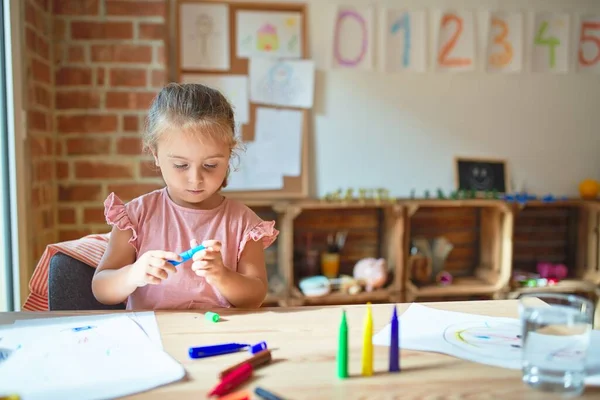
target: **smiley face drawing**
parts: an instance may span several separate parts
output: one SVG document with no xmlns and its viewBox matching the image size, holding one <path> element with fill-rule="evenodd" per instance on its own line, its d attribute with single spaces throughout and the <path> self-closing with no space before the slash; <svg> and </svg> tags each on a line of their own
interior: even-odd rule
<svg viewBox="0 0 600 400">
<path fill-rule="evenodd" d="M 494 184 L 494 176 L 491 167 L 485 164 L 481 164 L 477 163 L 470 167 L 470 172 L 468 177 L 470 184 L 473 189 L 483 191 L 492 189 Z"/>
</svg>

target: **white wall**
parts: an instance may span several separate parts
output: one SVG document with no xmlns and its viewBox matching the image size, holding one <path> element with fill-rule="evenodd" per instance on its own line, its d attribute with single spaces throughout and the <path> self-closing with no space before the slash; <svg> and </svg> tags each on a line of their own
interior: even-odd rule
<svg viewBox="0 0 600 400">
<path fill-rule="evenodd" d="M 448 74 L 432 72 L 422 73 L 385 74 L 376 70 L 368 72 L 329 69 L 329 63 L 333 25 L 333 6 L 341 2 L 330 0 L 310 0 L 310 52 L 318 68 L 313 130 L 315 194 L 321 196 L 340 187 L 387 187 L 394 196 L 408 196 L 414 187 L 421 195 L 426 188 L 434 191 L 438 186 L 449 192 L 454 188 L 453 158 L 457 155 L 503 158 L 508 161 L 516 190 L 526 189 L 533 193 L 577 196 L 578 182 L 588 177 L 600 179 L 600 75 L 570 73 L 562 75 L 544 75 L 528 72 L 529 62 L 525 52 L 525 72 L 509 75 L 494 75 L 483 72 L 482 67 L 474 73 Z M 600 0 L 453 0 L 355 1 L 345 4 L 367 4 L 425 8 L 435 10 L 441 7 L 466 7 L 481 11 L 477 26 L 479 50 L 483 49 L 487 27 L 484 16 L 488 9 L 520 9 L 526 12 L 526 36 L 532 29 L 530 12 L 540 10 L 600 13 Z M 573 39 L 576 33 L 572 18 Z"/>
</svg>

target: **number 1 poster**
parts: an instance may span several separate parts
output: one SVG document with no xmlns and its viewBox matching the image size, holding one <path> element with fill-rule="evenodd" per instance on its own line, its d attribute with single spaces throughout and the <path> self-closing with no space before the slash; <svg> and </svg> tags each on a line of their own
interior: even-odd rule
<svg viewBox="0 0 600 400">
<path fill-rule="evenodd" d="M 569 64 L 569 14 L 563 13 L 536 13 L 533 33 L 532 70 L 535 72 L 546 72 L 563 73 L 568 72 Z"/>
<path fill-rule="evenodd" d="M 381 34 L 383 39 L 383 48 L 382 55 L 384 58 L 383 63 L 385 72 L 393 73 L 403 71 L 425 72 L 427 65 L 427 35 L 426 12 L 422 10 L 411 11 L 407 10 L 383 9 L 382 20 L 385 21 Z"/>
<path fill-rule="evenodd" d="M 439 71 L 471 71 L 475 69 L 475 25 L 473 11 L 463 10 L 465 11 L 446 11 L 441 14 L 437 27 L 436 68 Z"/>
<path fill-rule="evenodd" d="M 523 14 L 519 12 L 494 12 L 490 13 L 489 30 L 486 59 L 487 63 L 487 70 L 491 72 L 521 72 L 523 63 Z"/>
</svg>

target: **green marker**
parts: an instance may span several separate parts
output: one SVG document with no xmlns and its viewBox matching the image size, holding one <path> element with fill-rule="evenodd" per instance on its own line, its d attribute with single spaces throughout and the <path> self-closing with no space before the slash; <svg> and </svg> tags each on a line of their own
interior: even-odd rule
<svg viewBox="0 0 600 400">
<path fill-rule="evenodd" d="M 211 312 L 210 311 L 205 313 L 205 319 L 208 321 L 214 322 L 218 322 L 220 318 L 220 317 L 217 313 Z"/>
<path fill-rule="evenodd" d="M 338 354 L 338 368 L 337 370 L 338 374 L 338 378 L 346 378 L 349 376 L 348 371 L 348 327 L 346 317 L 346 312 L 347 311 L 343 310 L 339 331 Z"/>
</svg>

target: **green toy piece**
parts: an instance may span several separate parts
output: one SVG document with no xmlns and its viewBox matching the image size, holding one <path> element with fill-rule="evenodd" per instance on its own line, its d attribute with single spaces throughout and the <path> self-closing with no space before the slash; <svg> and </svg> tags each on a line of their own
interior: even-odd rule
<svg viewBox="0 0 600 400">
<path fill-rule="evenodd" d="M 440 199 L 444 199 L 446 198 L 441 188 L 438 188 L 437 191 L 437 198 Z"/>
<path fill-rule="evenodd" d="M 425 190 L 424 195 L 425 198 L 428 199 L 430 198 L 430 192 L 429 190 Z"/>
</svg>

